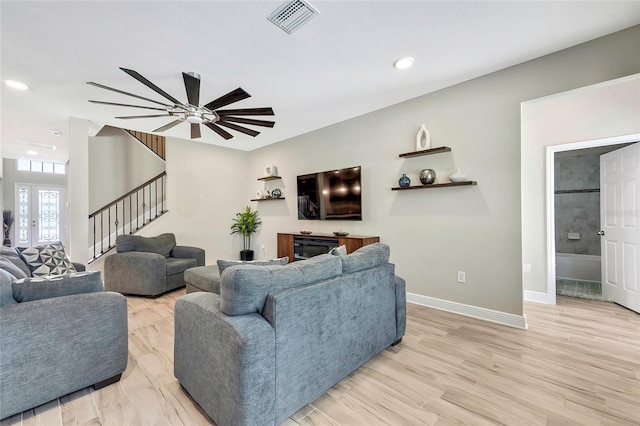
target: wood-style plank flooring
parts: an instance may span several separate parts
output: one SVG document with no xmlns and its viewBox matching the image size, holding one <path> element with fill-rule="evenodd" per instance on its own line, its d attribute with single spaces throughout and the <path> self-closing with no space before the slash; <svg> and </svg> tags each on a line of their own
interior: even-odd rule
<svg viewBox="0 0 640 426">
<path fill-rule="evenodd" d="M 408 305 L 407 334 L 400 345 L 389 348 L 294 415 L 285 425 L 493 425 L 640 425 L 640 316 L 615 304 L 559 297 L 557 306 L 524 303 L 529 330 L 515 329 L 415 305 Z M 182 389 L 173 375 L 173 308 L 176 298 L 185 293 L 179 290 L 155 299 L 129 297 L 129 364 L 120 382 L 97 391 L 87 388 L 2 421 L 0 425 L 205 425 L 214 423 Z"/>
</svg>

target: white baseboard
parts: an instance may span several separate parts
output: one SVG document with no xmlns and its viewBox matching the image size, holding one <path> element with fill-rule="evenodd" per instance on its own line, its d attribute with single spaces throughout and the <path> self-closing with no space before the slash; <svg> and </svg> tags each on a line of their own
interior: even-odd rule
<svg viewBox="0 0 640 426">
<path fill-rule="evenodd" d="M 521 329 L 527 329 L 526 319 L 524 315 L 517 315 L 465 304 L 431 297 L 407 292 L 407 301 L 416 304 L 458 314 L 499 324 Z"/>
<path fill-rule="evenodd" d="M 532 291 L 524 290 L 524 292 L 523 297 L 524 301 L 539 303 L 545 304 L 549 304 L 549 298 L 547 293 L 541 292 Z"/>
</svg>

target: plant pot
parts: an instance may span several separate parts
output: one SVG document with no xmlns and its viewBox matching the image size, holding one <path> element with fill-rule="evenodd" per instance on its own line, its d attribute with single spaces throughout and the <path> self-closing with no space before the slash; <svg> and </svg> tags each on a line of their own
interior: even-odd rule
<svg viewBox="0 0 640 426">
<path fill-rule="evenodd" d="M 242 250 L 240 253 L 240 259 L 243 261 L 252 261 L 254 257 L 254 251 L 252 250 Z"/>
</svg>

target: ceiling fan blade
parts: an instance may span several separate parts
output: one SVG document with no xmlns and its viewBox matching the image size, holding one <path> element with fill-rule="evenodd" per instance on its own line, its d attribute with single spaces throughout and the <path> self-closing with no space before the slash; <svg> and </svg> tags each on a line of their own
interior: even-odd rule
<svg viewBox="0 0 640 426">
<path fill-rule="evenodd" d="M 212 101 L 204 106 L 210 110 L 214 110 L 221 107 L 231 104 L 250 97 L 250 95 L 241 88 L 238 88 Z"/>
<path fill-rule="evenodd" d="M 200 128 L 199 124 L 191 123 L 191 139 L 193 139 L 200 138 L 201 136 Z"/>
<path fill-rule="evenodd" d="M 165 98 L 169 100 L 175 104 L 181 105 L 182 103 L 164 91 L 147 79 L 134 70 L 131 70 L 120 67 L 120 69 L 137 80 L 153 90 Z"/>
<path fill-rule="evenodd" d="M 276 122 L 273 121 L 261 120 L 244 118 L 240 117 L 232 117 L 224 115 L 220 119 L 221 122 L 233 122 L 253 125 L 272 128 Z"/>
<path fill-rule="evenodd" d="M 226 131 L 215 124 L 213 123 L 205 123 L 205 125 L 222 137 L 228 140 L 234 137 L 232 135 Z"/>
<path fill-rule="evenodd" d="M 148 115 L 128 116 L 117 116 L 113 118 L 120 119 L 130 119 L 149 118 L 164 117 L 168 117 L 172 115 L 168 114 Z"/>
<path fill-rule="evenodd" d="M 268 115 L 272 116 L 275 115 L 273 109 L 269 107 L 264 108 L 255 108 L 239 109 L 219 110 L 215 112 L 220 116 L 227 115 Z"/>
<path fill-rule="evenodd" d="M 260 132 L 228 122 L 218 121 L 217 124 L 249 135 L 253 137 L 257 136 Z"/>
<path fill-rule="evenodd" d="M 183 120 L 178 119 L 168 124 L 153 130 L 153 132 L 162 132 L 167 130 L 181 123 Z"/>
<path fill-rule="evenodd" d="M 171 107 L 172 105 L 165 104 L 154 100 L 127 92 L 117 89 L 102 85 L 98 83 L 92 82 L 87 82 L 86 84 L 101 88 L 107 90 L 133 97 L 154 103 L 165 106 L 166 107 Z"/>
<path fill-rule="evenodd" d="M 99 104 L 109 105 L 116 106 L 132 107 L 146 109 L 162 111 L 166 111 L 166 109 L 164 108 L 151 107 L 138 105 L 127 104 L 108 102 L 103 101 L 89 100 L 89 102 Z"/>
<path fill-rule="evenodd" d="M 182 72 L 186 91 L 188 100 L 188 103 L 195 106 L 199 106 L 200 83 L 200 79 L 193 76 L 189 74 Z"/>
</svg>

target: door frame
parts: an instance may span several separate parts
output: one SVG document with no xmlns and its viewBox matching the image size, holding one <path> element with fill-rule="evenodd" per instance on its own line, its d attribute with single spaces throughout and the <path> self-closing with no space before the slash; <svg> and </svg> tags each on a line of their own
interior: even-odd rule
<svg viewBox="0 0 640 426">
<path fill-rule="evenodd" d="M 556 262 L 555 257 L 556 253 L 555 240 L 555 174 L 554 169 L 555 153 L 559 152 L 627 143 L 636 142 L 640 141 L 640 133 L 577 142 L 559 145 L 546 146 L 546 211 L 547 265 L 547 303 L 551 305 L 556 305 Z"/>
</svg>

